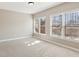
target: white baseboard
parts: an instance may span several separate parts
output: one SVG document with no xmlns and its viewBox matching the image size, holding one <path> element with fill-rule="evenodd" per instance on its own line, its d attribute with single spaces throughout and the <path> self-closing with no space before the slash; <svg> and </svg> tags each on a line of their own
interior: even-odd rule
<svg viewBox="0 0 79 59">
<path fill-rule="evenodd" d="M 60 46 L 67 49 L 74 51 L 78 53 L 79 53 L 79 49 L 73 47 L 60 43 L 53 41 L 49 40 L 45 40 L 39 37 L 34 36 L 34 38 L 36 38 L 40 40 L 41 40 L 54 44 L 58 46 Z"/>
<path fill-rule="evenodd" d="M 21 36 L 23 37 L 19 37 L 7 39 L 0 40 L 0 44 L 2 42 L 14 40 L 20 39 L 29 38 L 33 36 Z"/>
</svg>

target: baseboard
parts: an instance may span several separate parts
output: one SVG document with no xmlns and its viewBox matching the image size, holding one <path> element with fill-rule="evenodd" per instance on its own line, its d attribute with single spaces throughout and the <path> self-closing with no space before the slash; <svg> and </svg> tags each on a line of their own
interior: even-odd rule
<svg viewBox="0 0 79 59">
<path fill-rule="evenodd" d="M 36 38 L 40 40 L 45 41 L 52 44 L 65 48 L 73 51 L 79 53 L 79 49 L 73 47 L 60 43 L 53 41 L 49 40 L 45 40 L 39 37 L 35 37 L 34 35 L 34 38 Z"/>
<path fill-rule="evenodd" d="M 0 40 L 0 44 L 1 42 L 10 41 L 20 39 L 29 38 L 33 36 L 21 36 L 23 37 L 19 37 L 7 39 Z"/>
</svg>

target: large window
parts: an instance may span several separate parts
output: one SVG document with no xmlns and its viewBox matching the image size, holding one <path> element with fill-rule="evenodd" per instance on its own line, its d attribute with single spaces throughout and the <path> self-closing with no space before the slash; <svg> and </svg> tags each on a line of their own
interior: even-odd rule
<svg viewBox="0 0 79 59">
<path fill-rule="evenodd" d="M 35 32 L 39 33 L 39 19 L 35 19 Z"/>
<path fill-rule="evenodd" d="M 49 29 L 50 28 L 46 26 L 46 21 L 46 17 L 38 17 L 35 21 L 35 31 L 41 34 L 45 34 L 46 32 L 46 27 L 50 30 L 48 30 L 48 33 L 50 31 L 50 34 L 55 35 L 60 37 L 60 35 L 63 39 L 64 37 L 75 38 L 79 38 L 79 12 L 77 11 L 73 12 L 67 12 L 60 14 L 52 16 L 51 17 L 51 22 L 49 19 L 50 23 L 51 24 L 48 23 L 48 26 L 49 24 L 51 29 Z M 48 22 L 48 18 L 47 20 Z"/>
<path fill-rule="evenodd" d="M 43 34 L 45 34 L 46 30 L 45 32 L 45 24 L 46 22 L 45 17 L 37 17 L 39 18 L 35 19 L 35 32 Z"/>
<path fill-rule="evenodd" d="M 79 37 L 79 12 L 67 12 L 69 13 L 65 13 L 65 36 L 70 37 Z"/>
<path fill-rule="evenodd" d="M 52 19 L 52 33 L 57 35 L 61 35 L 61 31 L 62 21 L 62 15 L 56 15 L 58 16 L 53 16 Z"/>
<path fill-rule="evenodd" d="M 45 20 L 46 22 L 45 17 L 41 17 L 40 20 L 40 33 L 46 34 L 45 33 L 45 22 L 46 24 Z"/>
</svg>

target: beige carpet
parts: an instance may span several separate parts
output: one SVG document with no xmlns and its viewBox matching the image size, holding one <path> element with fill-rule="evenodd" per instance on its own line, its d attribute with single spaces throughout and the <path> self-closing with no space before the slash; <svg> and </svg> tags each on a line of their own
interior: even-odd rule
<svg viewBox="0 0 79 59">
<path fill-rule="evenodd" d="M 59 56 L 66 57 L 64 56 L 70 57 L 79 56 L 79 53 L 66 49 L 62 47 L 57 46 L 43 41 L 37 40 L 39 39 L 31 38 L 25 38 L 27 39 L 22 39 L 9 41 L 3 42 L 0 43 L 0 56 L 3 57 L 1 56 L 12 57 L 41 57 L 39 56 L 44 57 L 49 57 L 47 56 L 51 57 L 49 56 L 54 57 L 52 56 L 57 57 L 61 57 Z"/>
</svg>

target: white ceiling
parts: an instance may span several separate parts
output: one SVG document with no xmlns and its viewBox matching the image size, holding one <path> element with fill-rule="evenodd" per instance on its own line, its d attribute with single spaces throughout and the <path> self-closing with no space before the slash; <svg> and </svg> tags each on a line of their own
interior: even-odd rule
<svg viewBox="0 0 79 59">
<path fill-rule="evenodd" d="M 42 11 L 49 8 L 62 3 L 63 2 L 35 2 L 34 6 L 32 6 L 28 5 L 28 2 L 0 2 L 0 9 L 2 9 L 14 11 L 21 12 L 25 13 L 32 14 Z"/>
</svg>

